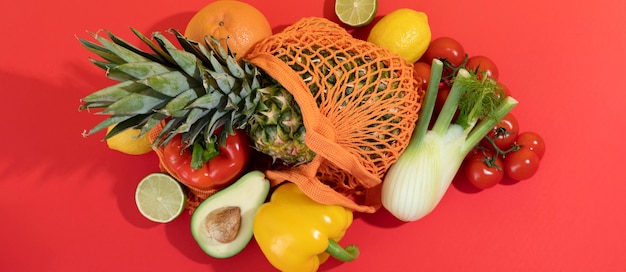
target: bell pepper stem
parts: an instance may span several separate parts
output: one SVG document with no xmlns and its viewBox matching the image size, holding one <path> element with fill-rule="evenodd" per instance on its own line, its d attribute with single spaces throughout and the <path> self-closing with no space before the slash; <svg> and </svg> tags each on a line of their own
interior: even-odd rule
<svg viewBox="0 0 626 272">
<path fill-rule="evenodd" d="M 191 168 L 195 170 L 202 168 L 203 164 L 204 164 L 203 157 L 204 149 L 200 143 L 196 141 L 193 145 L 192 153 Z"/>
<path fill-rule="evenodd" d="M 355 260 L 359 255 L 359 250 L 357 246 L 353 245 L 348 245 L 345 249 L 335 241 L 333 239 L 329 239 L 329 244 L 326 251 L 329 255 L 340 261 L 347 262 Z"/>
<path fill-rule="evenodd" d="M 213 140 L 209 141 L 204 147 L 200 142 L 197 141 L 193 144 L 191 165 L 192 169 L 197 170 L 203 167 L 204 164 L 219 154 L 219 152 L 215 146 L 215 138 L 210 138 Z"/>
</svg>

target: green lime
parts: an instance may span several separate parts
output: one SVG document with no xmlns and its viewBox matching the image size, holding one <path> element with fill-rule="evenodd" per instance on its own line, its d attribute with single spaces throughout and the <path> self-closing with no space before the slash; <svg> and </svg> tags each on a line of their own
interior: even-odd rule
<svg viewBox="0 0 626 272">
<path fill-rule="evenodd" d="M 356 27 L 364 26 L 370 23 L 374 18 L 376 14 L 377 10 L 377 0 L 336 0 L 335 5 L 335 12 L 339 19 L 344 23 L 351 26 Z"/>
<path fill-rule="evenodd" d="M 185 192 L 181 184 L 169 175 L 162 173 L 152 173 L 142 179 L 139 183 L 137 187 L 135 196 L 136 204 L 141 214 L 151 221 L 162 223 L 166 223 L 172 221 L 181 214 L 185 207 L 187 199 Z"/>
</svg>

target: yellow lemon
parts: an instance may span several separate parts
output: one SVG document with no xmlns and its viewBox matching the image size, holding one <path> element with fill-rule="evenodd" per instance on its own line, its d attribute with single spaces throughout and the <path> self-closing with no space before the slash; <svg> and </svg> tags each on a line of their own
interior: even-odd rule
<svg viewBox="0 0 626 272">
<path fill-rule="evenodd" d="M 416 11 L 408 8 L 400 8 L 386 15 L 378 22 L 374 26 L 370 32 L 367 40 L 375 44 L 388 49 L 393 53 L 398 54 L 410 63 L 416 62 L 426 51 L 431 41 L 431 32 L 427 15 L 423 12 Z"/>
<path fill-rule="evenodd" d="M 116 150 L 126 154 L 135 155 L 140 155 L 148 153 L 152 150 L 151 144 L 147 133 L 139 137 L 140 131 L 142 130 L 132 128 L 123 131 L 111 137 L 106 140 L 107 144 L 110 149 Z M 108 127 L 107 132 L 111 130 L 114 126 Z"/>
</svg>

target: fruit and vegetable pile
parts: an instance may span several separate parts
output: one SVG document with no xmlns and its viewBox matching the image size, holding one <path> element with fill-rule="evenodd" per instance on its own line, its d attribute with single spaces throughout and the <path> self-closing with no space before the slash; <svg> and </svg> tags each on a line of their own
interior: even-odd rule
<svg viewBox="0 0 626 272">
<path fill-rule="evenodd" d="M 357 260 L 359 249 L 353 245 L 343 247 L 338 244 L 348 230 L 355 212 L 374 213 L 383 207 L 401 221 L 416 221 L 433 211 L 457 174 L 462 172 L 470 183 L 481 190 L 493 187 L 504 179 L 525 180 L 535 175 L 546 146 L 538 132 L 522 131 L 511 111 L 518 103 L 504 84 L 498 81 L 499 72 L 495 63 L 485 56 L 467 54 L 459 42 L 447 36 L 432 40 L 426 13 L 404 8 L 385 14 L 372 28 L 366 41 L 353 37 L 347 30 L 370 24 L 377 13 L 376 0 L 336 0 L 336 13 L 340 23 L 317 17 L 303 18 L 278 33 L 272 33 L 268 19 L 252 5 L 232 0 L 218 0 L 199 10 L 189 22 L 184 32 L 172 29 L 165 33 L 156 32 L 150 37 L 131 29 L 143 44 L 136 46 L 107 31 L 92 34 L 93 40 L 79 39 L 84 47 L 99 57 L 90 61 L 107 72 L 106 76 L 119 82 L 83 97 L 80 108 L 108 117 L 83 134 L 87 136 L 106 129 L 105 139 L 111 149 L 132 155 L 156 152 L 162 172 L 149 174 L 138 183 L 135 197 L 138 209 L 150 221 L 165 223 L 175 220 L 185 209 L 192 214 L 190 230 L 200 248 L 214 258 L 227 258 L 236 255 L 254 238 L 270 264 L 282 271 L 314 271 L 331 256 L 343 261 Z"/>
</svg>

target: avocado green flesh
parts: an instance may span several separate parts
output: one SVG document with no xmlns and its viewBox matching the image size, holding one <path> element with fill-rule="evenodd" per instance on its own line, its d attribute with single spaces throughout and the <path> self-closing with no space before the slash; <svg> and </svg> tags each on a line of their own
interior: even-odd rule
<svg viewBox="0 0 626 272">
<path fill-rule="evenodd" d="M 211 196 L 202 202 L 193 213 L 191 220 L 191 232 L 194 238 L 202 250 L 207 254 L 216 258 L 226 258 L 234 256 L 243 250 L 247 245 L 251 239 L 253 234 L 253 224 L 254 218 L 258 209 L 265 201 L 269 193 L 270 185 L 261 171 L 251 171 L 243 176 L 233 184 Z M 238 206 L 241 210 L 241 224 L 237 236 L 233 241 L 226 243 L 221 243 L 210 237 L 206 228 L 205 220 L 209 213 L 216 209 L 228 206 Z"/>
</svg>

